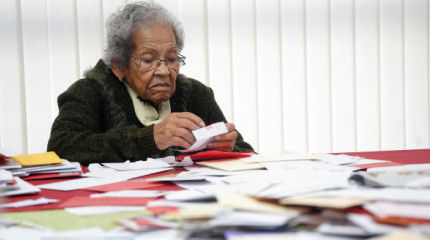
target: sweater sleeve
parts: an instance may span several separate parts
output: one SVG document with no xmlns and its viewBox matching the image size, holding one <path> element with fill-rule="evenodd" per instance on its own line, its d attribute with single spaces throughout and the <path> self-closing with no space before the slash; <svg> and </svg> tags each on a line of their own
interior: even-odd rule
<svg viewBox="0 0 430 240">
<path fill-rule="evenodd" d="M 210 89 L 210 94 L 207 94 L 210 98 L 212 109 L 209 114 L 209 122 L 213 123 L 221 121 L 226 122 L 228 122 L 227 121 L 222 111 L 216 101 L 212 89 Z M 244 141 L 243 137 L 240 132 L 236 129 L 238 136 L 236 140 L 236 143 L 233 149 L 234 152 L 254 152 L 254 150 L 250 144 Z"/>
<path fill-rule="evenodd" d="M 145 159 L 150 156 L 157 157 L 160 152 L 157 148 L 153 136 L 153 127 L 140 127 L 132 124 L 109 129 L 105 131 L 103 128 L 104 115 L 103 114 L 103 99 L 101 95 L 101 86 L 97 85 L 94 81 L 89 81 L 81 80 L 71 86 L 67 91 L 60 95 L 58 99 L 59 113 L 52 126 L 50 138 L 48 144 L 48 151 L 54 151 L 62 158 L 79 162 L 85 165 L 90 163 L 113 162 L 123 161 L 128 159 L 132 160 Z"/>
<path fill-rule="evenodd" d="M 188 106 L 190 111 L 201 117 L 205 121 L 206 125 L 218 122 L 227 122 L 227 121 L 221 109 L 215 99 L 214 93 L 212 89 L 199 82 L 196 80 L 190 79 L 193 83 Z M 238 136 L 236 140 L 236 144 L 233 151 L 238 152 L 254 152 L 254 150 L 249 143 L 245 142 L 240 132 L 236 129 Z"/>
</svg>

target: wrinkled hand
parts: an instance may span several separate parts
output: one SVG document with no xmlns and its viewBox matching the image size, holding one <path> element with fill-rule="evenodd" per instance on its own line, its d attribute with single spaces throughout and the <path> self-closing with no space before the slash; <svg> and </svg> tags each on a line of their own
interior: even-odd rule
<svg viewBox="0 0 430 240">
<path fill-rule="evenodd" d="M 209 149 L 227 152 L 231 152 L 233 149 L 235 145 L 238 134 L 236 130 L 235 129 L 235 125 L 231 123 L 227 123 L 225 124 L 228 130 L 228 132 L 224 134 L 215 137 L 215 140 L 212 142 L 207 144 L 207 148 Z"/>
<path fill-rule="evenodd" d="M 159 123 L 154 125 L 154 139 L 158 149 L 163 150 L 171 146 L 177 146 L 182 147 L 186 149 L 190 147 L 196 140 L 192 132 L 193 131 L 200 128 L 205 126 L 203 120 L 199 117 L 191 113 L 187 112 L 181 112 L 179 113 L 173 113 L 169 115 L 166 119 Z"/>
</svg>

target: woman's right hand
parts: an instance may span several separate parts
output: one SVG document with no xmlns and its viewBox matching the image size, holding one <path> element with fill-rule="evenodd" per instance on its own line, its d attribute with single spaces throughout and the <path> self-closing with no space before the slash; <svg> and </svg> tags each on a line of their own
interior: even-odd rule
<svg viewBox="0 0 430 240">
<path fill-rule="evenodd" d="M 205 124 L 201 118 L 192 113 L 188 112 L 176 112 L 169 115 L 166 119 L 159 123 L 154 125 L 154 139 L 158 149 L 163 150 L 169 147 L 173 146 L 177 146 L 182 147 L 186 149 L 190 147 L 196 140 L 192 132 L 192 131 L 196 130 L 205 126 Z"/>
</svg>

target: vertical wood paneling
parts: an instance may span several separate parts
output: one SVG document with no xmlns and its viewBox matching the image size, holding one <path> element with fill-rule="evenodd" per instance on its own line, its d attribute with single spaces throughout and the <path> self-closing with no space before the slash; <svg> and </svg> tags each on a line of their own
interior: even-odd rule
<svg viewBox="0 0 430 240">
<path fill-rule="evenodd" d="M 165 7 L 167 9 L 178 18 L 179 4 L 179 0 L 155 0 L 154 2 L 158 3 Z"/>
<path fill-rule="evenodd" d="M 77 27 L 76 10 L 74 0 L 66 0 L 62 1 L 50 0 L 47 3 L 48 21 L 49 55 L 50 61 L 49 65 L 50 73 L 50 87 L 51 91 L 50 95 L 52 96 L 57 96 L 66 90 L 72 83 L 78 79 L 79 73 L 78 40 Z M 57 98 L 53 97 L 51 101 L 51 119 L 55 118 L 58 114 L 58 109 L 56 99 Z"/>
<path fill-rule="evenodd" d="M 386 150 L 393 149 L 402 149 L 405 147 L 404 98 L 403 83 L 404 85 L 403 50 L 403 0 L 380 0 L 380 79 L 381 107 L 380 111 L 381 117 L 381 148 Z"/>
<path fill-rule="evenodd" d="M 229 0 L 220 0 L 216 1 L 207 1 L 208 23 L 208 57 L 209 85 L 213 88 L 217 101 L 229 122 L 234 122 L 233 116 L 232 99 L 232 86 L 231 55 L 231 37 L 230 4 Z"/>
<path fill-rule="evenodd" d="M 354 0 L 331 0 L 331 17 L 330 21 L 331 45 L 331 82 L 332 126 L 332 151 L 336 152 L 345 151 L 356 151 L 355 102 L 355 76 L 354 53 Z"/>
<path fill-rule="evenodd" d="M 108 18 L 120 8 L 118 7 L 121 7 L 128 2 L 126 1 L 128 0 L 101 0 L 102 2 L 103 23 L 105 23 L 107 18 Z"/>
<path fill-rule="evenodd" d="M 207 22 L 206 1 L 180 0 L 179 19 L 182 23 L 184 27 L 186 38 L 183 53 L 187 58 L 187 64 L 180 71 L 189 77 L 194 78 L 208 85 L 208 65 L 207 58 L 208 60 L 207 47 Z"/>
<path fill-rule="evenodd" d="M 306 18 L 307 72 L 308 122 L 308 133 L 309 151 L 314 152 L 330 152 L 332 147 L 331 136 L 331 110 L 330 61 L 330 32 L 329 19 L 330 9 L 328 0 L 307 0 L 306 5 L 307 9 Z"/>
<path fill-rule="evenodd" d="M 183 54 L 187 56 L 187 64 L 181 71 L 190 77 L 196 78 L 214 89 L 215 95 L 228 120 L 234 122 L 245 138 L 260 153 L 273 153 L 283 151 L 310 152 L 329 152 L 430 148 L 430 107 L 429 58 L 430 4 L 425 0 L 251 0 L 223 0 L 219 1 L 199 0 L 146 0 L 160 3 L 172 12 L 183 24 L 186 36 Z M 16 152 L 45 152 L 51 124 L 58 111 L 56 101 L 58 95 L 81 76 L 84 71 L 102 57 L 105 40 L 105 20 L 121 5 L 139 0 L 20 0 L 5 0 L 0 11 L 0 30 L 2 37 L 0 66 L 4 77 L 0 82 L 0 134 L 0 148 L 9 148 Z"/>
<path fill-rule="evenodd" d="M 283 137 L 282 106 L 281 61 L 280 29 L 279 0 L 256 0 L 256 24 L 257 62 L 257 85 L 258 107 L 259 136 L 260 140 L 259 145 L 259 149 L 261 153 L 279 153 L 283 151 Z"/>
<path fill-rule="evenodd" d="M 372 0 L 355 1 L 355 6 L 356 14 L 355 23 L 356 69 L 357 125 L 357 150 L 362 151 L 380 148 L 380 117 L 379 73 L 379 36 L 378 32 L 379 28 L 379 10 L 378 1 Z"/>
<path fill-rule="evenodd" d="M 120 8 L 118 7 L 121 7 L 128 2 L 126 1 L 128 0 L 101 0 L 102 2 L 103 23 L 105 23 L 107 18 L 108 18 Z"/>
<path fill-rule="evenodd" d="M 306 73 L 305 16 L 305 0 L 299 1 L 281 1 L 281 5 L 282 59 L 283 117 L 284 151 L 303 152 L 308 152 L 307 137 L 307 108 Z"/>
<path fill-rule="evenodd" d="M 126 5 L 126 0 L 101 0 L 102 2 L 102 16 L 103 26 L 102 30 L 103 39 L 103 43 L 106 43 L 106 34 L 105 23 L 108 18 L 114 13 L 117 11 L 119 7 L 124 5 L 125 3 Z"/>
<path fill-rule="evenodd" d="M 77 20 L 79 55 L 79 76 L 82 76 L 83 72 L 87 69 L 95 65 L 98 60 L 102 58 L 104 46 L 103 36 L 103 32 L 104 24 L 102 21 L 102 17 L 101 0 L 76 0 L 77 14 Z"/>
<path fill-rule="evenodd" d="M 418 0 L 414 1 L 406 1 L 405 4 L 405 96 L 406 148 L 423 148 L 429 145 L 429 103 L 428 101 L 429 97 L 428 86 L 429 82 L 428 77 L 428 43 L 427 20 L 428 16 L 427 7 L 428 1 L 424 0 Z"/>
<path fill-rule="evenodd" d="M 231 17 L 232 25 L 231 29 L 232 39 L 232 59 L 233 83 L 233 99 L 234 119 L 236 126 L 242 133 L 249 143 L 257 150 L 259 150 L 259 146 L 258 142 L 259 138 L 257 130 L 258 128 L 258 113 L 257 98 L 256 60 L 256 55 L 255 50 L 256 46 L 255 37 L 255 14 L 254 1 L 244 0 L 235 0 L 231 2 Z"/>
<path fill-rule="evenodd" d="M 154 2 L 154 0 L 126 0 L 126 3 L 133 3 L 145 1 L 150 2 Z"/>
<path fill-rule="evenodd" d="M 0 31 L 2 35 L 2 44 L 0 44 L 0 69 L 2 76 L 0 83 L 0 148 L 6 148 L 14 151 L 18 153 L 22 153 L 27 152 L 25 100 L 25 88 L 23 72 L 22 43 L 22 36 L 20 6 L 18 1 L 12 0 L 3 1 L 0 10 Z"/>
<path fill-rule="evenodd" d="M 28 152 L 35 152 L 46 151 L 46 147 L 52 122 L 51 103 L 51 84 L 50 79 L 48 27 L 47 4 L 46 0 L 22 0 L 21 3 L 23 45 L 25 88 L 27 121 Z"/>
</svg>

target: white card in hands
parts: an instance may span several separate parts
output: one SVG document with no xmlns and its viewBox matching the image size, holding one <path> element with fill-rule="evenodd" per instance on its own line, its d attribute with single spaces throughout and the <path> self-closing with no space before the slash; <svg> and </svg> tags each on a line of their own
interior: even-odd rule
<svg viewBox="0 0 430 240">
<path fill-rule="evenodd" d="M 200 150 L 206 148 L 206 146 L 209 142 L 213 141 L 214 137 L 228 132 L 228 130 L 224 122 L 218 122 L 196 130 L 192 131 L 192 132 L 196 139 L 196 141 L 192 146 L 187 149 L 182 151 L 183 152 L 191 152 Z"/>
</svg>

